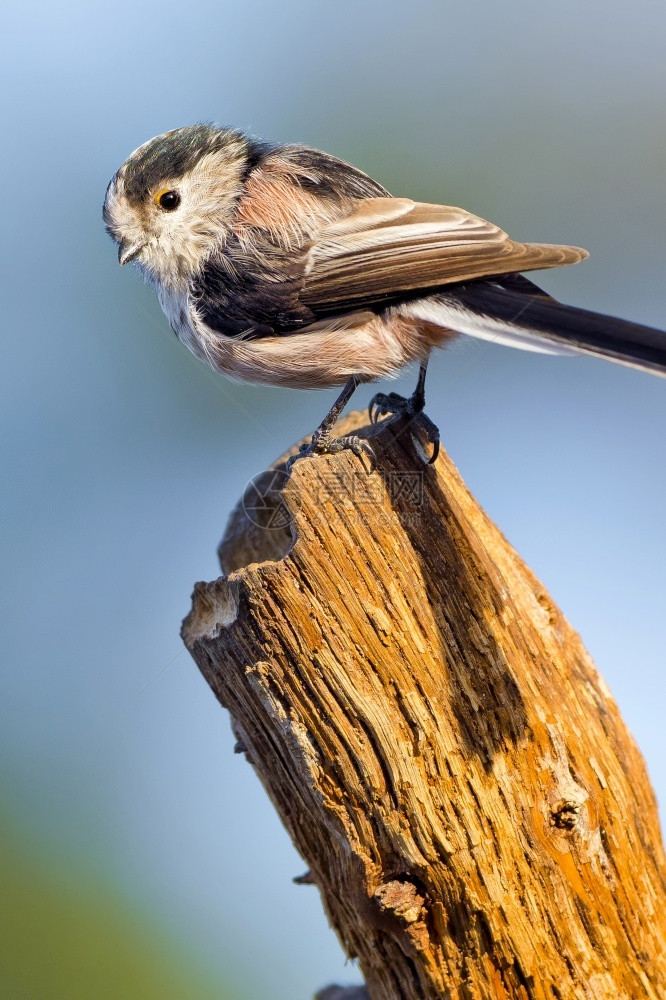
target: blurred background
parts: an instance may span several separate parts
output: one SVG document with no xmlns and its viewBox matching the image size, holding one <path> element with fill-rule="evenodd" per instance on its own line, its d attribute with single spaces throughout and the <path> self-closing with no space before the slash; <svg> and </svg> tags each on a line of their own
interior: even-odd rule
<svg viewBox="0 0 666 1000">
<path fill-rule="evenodd" d="M 202 119 L 237 126 L 273 140 L 305 142 L 354 162 L 398 195 L 462 205 L 526 240 L 578 243 L 591 251 L 590 261 L 565 271 L 536 276 L 547 289 L 571 302 L 666 328 L 664 290 L 666 191 L 664 5 L 653 0 L 497 4 L 378 0 L 154 3 L 37 2 L 5 11 L 2 47 L 2 266 L 3 300 L 2 399 L 4 681 L 0 699 L 1 993 L 7 998 L 306 998 L 329 981 L 357 982 L 322 914 L 316 890 L 290 882 L 304 870 L 248 764 L 233 755 L 229 723 L 180 643 L 178 632 L 194 581 L 217 576 L 215 549 L 231 508 L 248 480 L 317 424 L 335 395 L 231 385 L 202 367 L 175 342 L 151 292 L 128 267 L 121 271 L 99 217 L 106 183 L 131 150 L 154 134 Z M 664 382 L 595 359 L 554 359 L 475 342 L 433 358 L 428 409 L 469 486 L 582 633 L 646 757 L 657 795 L 666 802 L 666 751 L 664 745 Z M 413 372 L 396 388 L 411 389 Z"/>
</svg>

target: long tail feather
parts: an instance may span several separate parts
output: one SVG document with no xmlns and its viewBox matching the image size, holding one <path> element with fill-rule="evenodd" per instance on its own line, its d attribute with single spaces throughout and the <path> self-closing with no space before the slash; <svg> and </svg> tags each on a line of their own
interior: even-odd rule
<svg viewBox="0 0 666 1000">
<path fill-rule="evenodd" d="M 461 333 L 530 349 L 540 349 L 557 353 L 582 353 L 601 356 L 622 364 L 666 376 L 666 332 L 620 319 L 563 304 L 553 299 L 522 275 L 507 275 L 491 280 L 476 281 L 450 289 L 413 303 L 412 311 Z"/>
</svg>

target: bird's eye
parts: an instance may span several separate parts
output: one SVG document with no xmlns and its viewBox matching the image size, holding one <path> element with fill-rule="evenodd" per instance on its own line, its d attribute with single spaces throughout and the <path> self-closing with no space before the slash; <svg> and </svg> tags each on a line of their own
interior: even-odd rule
<svg viewBox="0 0 666 1000">
<path fill-rule="evenodd" d="M 181 199 L 177 191 L 173 190 L 162 191 L 157 197 L 156 200 L 159 207 L 166 211 L 173 211 L 179 206 Z"/>
</svg>

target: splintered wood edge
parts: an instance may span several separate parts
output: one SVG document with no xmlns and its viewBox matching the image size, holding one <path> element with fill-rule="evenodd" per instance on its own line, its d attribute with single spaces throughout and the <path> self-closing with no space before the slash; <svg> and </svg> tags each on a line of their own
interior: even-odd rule
<svg viewBox="0 0 666 1000">
<path fill-rule="evenodd" d="M 367 459 L 360 459 L 348 451 L 329 456 L 306 457 L 294 464 L 290 476 L 286 471 L 286 463 L 310 438 L 304 438 L 286 452 L 266 470 L 251 479 L 243 496 L 230 514 L 218 551 L 223 576 L 212 582 L 199 582 L 194 585 L 192 610 L 183 622 L 181 635 L 189 650 L 198 640 L 218 637 L 221 630 L 234 622 L 238 612 L 239 584 L 249 571 L 260 572 L 262 567 L 288 558 L 297 540 L 297 505 L 294 501 L 311 476 L 310 463 L 324 463 L 328 468 L 337 467 L 352 475 L 361 487 L 365 478 L 371 487 L 371 477 L 379 475 L 367 468 Z M 369 440 L 380 450 L 401 427 L 386 420 L 370 426 L 365 412 L 354 411 L 341 418 L 336 425 L 336 436 L 355 434 Z M 406 433 L 408 447 L 416 448 L 414 459 L 421 462 L 427 454 L 410 428 Z"/>
</svg>

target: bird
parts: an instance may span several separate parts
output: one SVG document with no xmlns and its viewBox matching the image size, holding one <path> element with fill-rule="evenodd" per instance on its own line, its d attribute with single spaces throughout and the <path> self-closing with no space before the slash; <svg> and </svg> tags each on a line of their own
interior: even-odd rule
<svg viewBox="0 0 666 1000">
<path fill-rule="evenodd" d="M 334 425 L 359 384 L 393 377 L 411 362 L 420 365 L 417 386 L 411 396 L 377 392 L 370 403 L 370 419 L 405 419 L 425 433 L 434 462 L 439 448 L 439 430 L 425 413 L 425 380 L 430 353 L 463 335 L 548 354 L 588 354 L 661 375 L 666 375 L 666 334 L 662 331 L 558 302 L 522 273 L 577 263 L 589 256 L 586 250 L 574 246 L 514 241 L 499 227 L 461 208 L 392 196 L 378 181 L 337 157 L 303 145 L 272 144 L 235 129 L 205 123 L 173 129 L 142 144 L 111 178 L 104 200 L 102 221 L 117 246 L 120 265 L 135 262 L 146 281 L 154 286 L 162 309 L 178 339 L 217 371 L 233 379 L 292 388 L 344 388 L 297 458 L 346 450 L 375 461 L 369 442 L 354 435 L 334 437 Z"/>
</svg>

